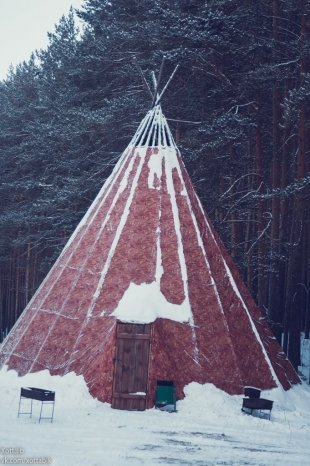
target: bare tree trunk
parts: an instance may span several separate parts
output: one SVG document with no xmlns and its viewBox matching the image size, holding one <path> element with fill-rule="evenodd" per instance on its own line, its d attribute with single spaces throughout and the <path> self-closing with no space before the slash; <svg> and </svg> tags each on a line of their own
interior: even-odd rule
<svg viewBox="0 0 310 466">
<path fill-rule="evenodd" d="M 29 299 L 29 278 L 31 263 L 31 247 L 30 243 L 28 243 L 27 248 L 26 264 L 25 269 L 25 299 L 24 297 L 25 303 L 28 303 Z"/>
<path fill-rule="evenodd" d="M 268 308 L 269 316 L 272 322 L 278 323 L 279 319 L 279 307 L 278 303 L 279 293 L 279 243 L 280 221 L 280 196 L 274 195 L 272 199 L 271 210 L 272 215 L 271 232 L 271 243 L 270 252 L 271 256 L 270 265 L 269 288 L 269 293 Z M 275 81 L 273 91 L 273 129 L 272 133 L 273 139 L 272 168 L 271 166 L 272 184 L 273 190 L 279 189 L 280 185 L 281 162 L 280 153 L 280 98 L 281 94 L 280 90 L 279 83 Z M 274 61 L 276 62 L 279 37 L 278 28 L 279 8 L 279 4 L 278 0 L 273 0 L 272 4 L 273 14 L 273 39 L 274 43 L 273 50 Z"/>
<path fill-rule="evenodd" d="M 306 238 L 305 242 L 306 250 L 305 257 L 309 258 L 308 259 L 306 263 L 306 292 L 307 290 L 306 296 L 305 311 L 304 330 L 305 334 L 305 338 L 308 339 L 310 338 L 310 259 L 309 261 L 310 255 L 310 215 L 308 210 L 306 229 Z"/>
<path fill-rule="evenodd" d="M 264 233 L 266 228 L 266 224 L 264 216 L 265 208 L 265 201 L 261 198 L 258 202 L 257 213 L 257 239 L 258 245 L 257 249 L 258 259 L 257 272 L 258 276 L 257 281 L 257 301 L 260 308 L 264 311 L 264 305 L 266 301 L 266 286 L 265 269 L 266 247 L 265 237 Z M 257 190 L 258 194 L 263 195 L 264 191 L 263 163 L 262 142 L 262 138 L 260 126 L 258 122 L 256 129 L 255 140 L 256 141 L 255 148 L 255 162 L 257 186 Z"/>
</svg>

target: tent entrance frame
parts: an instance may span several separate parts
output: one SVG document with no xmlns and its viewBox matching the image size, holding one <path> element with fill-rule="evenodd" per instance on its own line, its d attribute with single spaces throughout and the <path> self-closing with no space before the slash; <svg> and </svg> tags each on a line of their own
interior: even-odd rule
<svg viewBox="0 0 310 466">
<path fill-rule="evenodd" d="M 117 320 L 116 333 L 116 345 L 114 363 L 113 388 L 112 395 L 112 408 L 116 409 L 145 411 L 147 404 L 148 382 L 152 328 L 152 324 L 125 323 Z"/>
</svg>

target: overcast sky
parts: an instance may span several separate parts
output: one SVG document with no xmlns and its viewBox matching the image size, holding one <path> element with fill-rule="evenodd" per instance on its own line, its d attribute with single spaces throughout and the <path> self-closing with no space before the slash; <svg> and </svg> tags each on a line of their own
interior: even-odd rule
<svg viewBox="0 0 310 466">
<path fill-rule="evenodd" d="M 0 0 L 0 79 L 5 79 L 10 64 L 16 65 L 24 60 L 28 60 L 32 52 L 36 49 L 44 48 L 48 43 L 47 32 L 53 32 L 54 28 L 63 14 L 67 15 L 71 6 L 78 8 L 84 3 L 84 0 Z"/>
</svg>

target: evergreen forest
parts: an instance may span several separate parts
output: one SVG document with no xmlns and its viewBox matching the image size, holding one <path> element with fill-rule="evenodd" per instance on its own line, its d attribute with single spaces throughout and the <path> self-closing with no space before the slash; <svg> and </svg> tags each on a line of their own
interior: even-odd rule
<svg viewBox="0 0 310 466">
<path fill-rule="evenodd" d="M 306 0 L 86 0 L 83 7 L 64 16 L 50 34 L 47 49 L 35 51 L 29 60 L 10 70 L 6 79 L 0 83 L 0 341 L 5 337 L 47 273 L 133 135 L 152 102 L 144 80 L 152 87 L 152 72 L 158 73 L 164 56 L 163 82 L 167 81 L 175 66 L 179 67 L 162 101 L 162 108 L 182 154 L 185 165 L 206 210 L 273 331 L 296 368 L 300 361 L 300 335 L 309 338 L 310 314 L 310 136 L 310 1 Z"/>
</svg>

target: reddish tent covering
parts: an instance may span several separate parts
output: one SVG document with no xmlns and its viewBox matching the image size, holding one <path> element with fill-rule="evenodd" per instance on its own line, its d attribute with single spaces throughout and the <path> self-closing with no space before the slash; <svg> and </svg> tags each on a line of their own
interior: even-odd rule
<svg viewBox="0 0 310 466">
<path fill-rule="evenodd" d="M 154 405 L 156 380 L 174 381 L 179 399 L 183 396 L 183 387 L 190 382 L 211 383 L 231 394 L 241 394 L 245 385 L 267 389 L 281 385 L 286 389 L 299 382 L 299 378 L 275 339 L 241 279 L 235 266 L 204 212 L 191 183 L 160 107 L 156 105 L 146 116 L 131 142 L 51 270 L 1 347 L 0 362 L 22 374 L 47 369 L 53 374 L 63 374 L 72 371 L 83 375 L 92 394 L 100 400 L 111 402 L 114 407 L 140 409 Z"/>
</svg>

